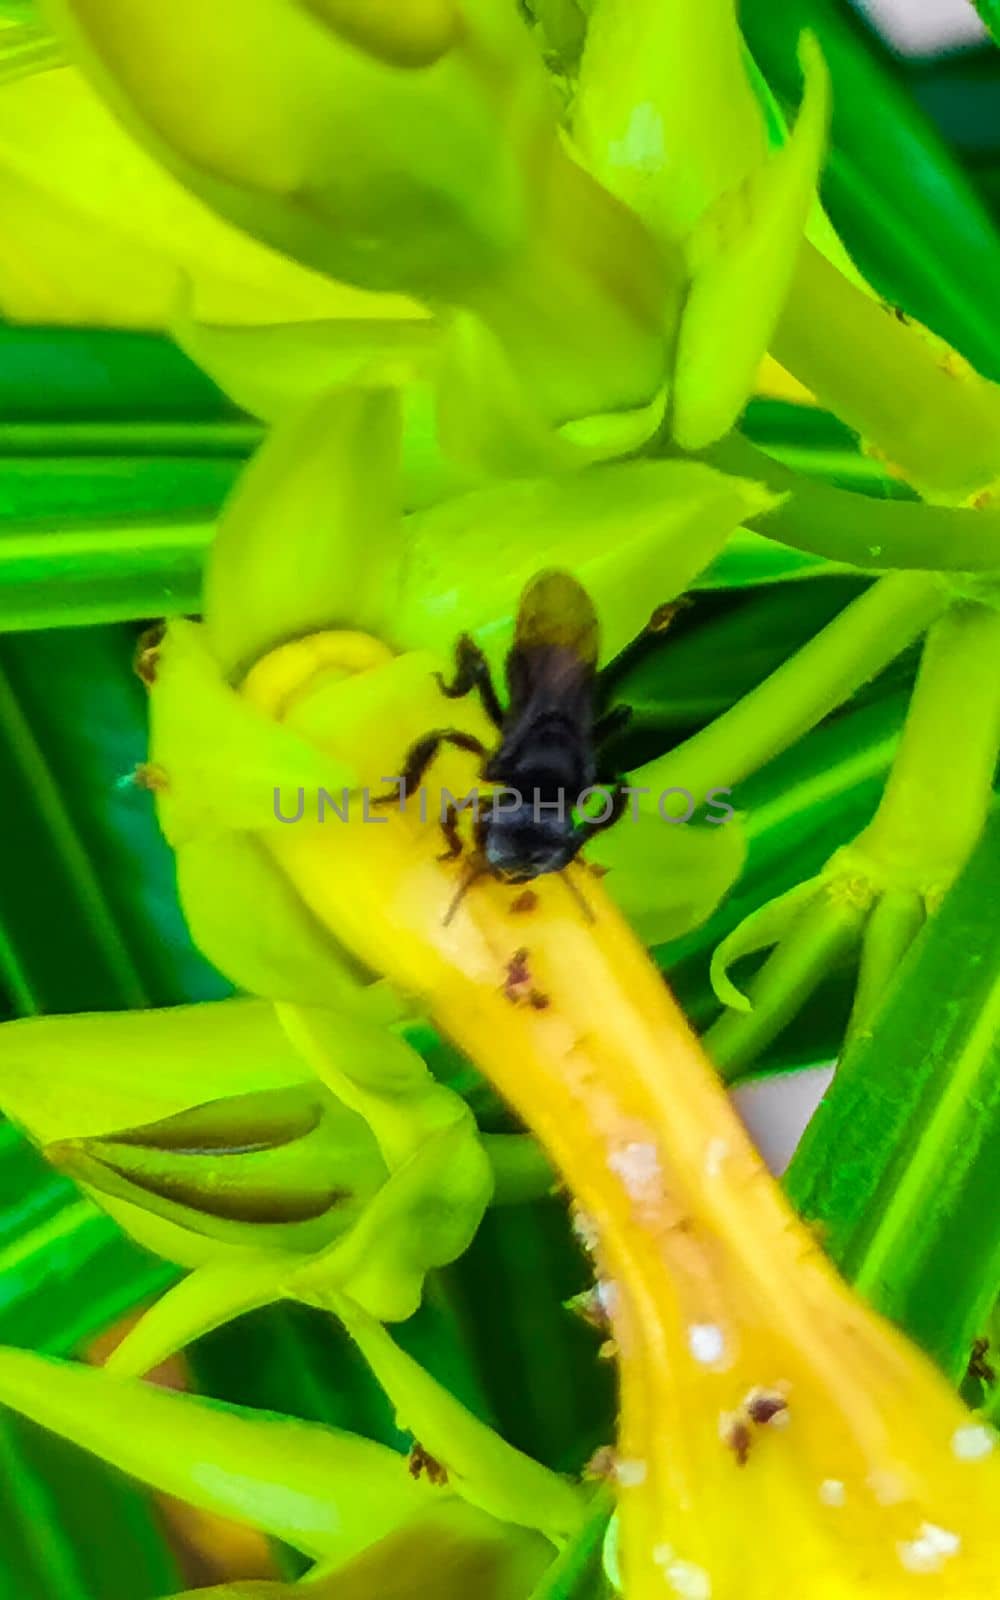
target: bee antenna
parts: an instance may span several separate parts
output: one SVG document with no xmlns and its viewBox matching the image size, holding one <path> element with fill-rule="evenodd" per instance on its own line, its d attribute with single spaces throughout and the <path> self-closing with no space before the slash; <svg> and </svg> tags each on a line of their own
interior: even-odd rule
<svg viewBox="0 0 1000 1600">
<path fill-rule="evenodd" d="M 474 857 L 469 863 L 464 871 L 457 891 L 443 919 L 442 926 L 448 926 L 452 921 L 461 903 L 471 886 L 481 877 L 485 875 L 488 869 L 483 861 Z"/>
<path fill-rule="evenodd" d="M 567 888 L 589 923 L 593 924 L 596 919 L 592 910 L 575 881 L 568 871 L 560 874 Z"/>
</svg>

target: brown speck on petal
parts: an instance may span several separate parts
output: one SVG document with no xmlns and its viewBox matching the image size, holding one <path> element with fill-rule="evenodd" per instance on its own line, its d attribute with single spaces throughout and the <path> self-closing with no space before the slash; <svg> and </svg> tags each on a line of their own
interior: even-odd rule
<svg viewBox="0 0 1000 1600">
<path fill-rule="evenodd" d="M 529 951 L 522 947 L 516 951 L 507 963 L 503 992 L 506 998 L 515 1004 L 528 997 L 531 987 L 531 975 L 529 965 Z"/>
<path fill-rule="evenodd" d="M 148 688 L 155 683 L 160 646 L 166 631 L 166 623 L 161 621 L 146 629 L 139 637 L 133 659 L 133 670 Z"/>
<path fill-rule="evenodd" d="M 778 1416 L 788 1411 L 788 1403 L 784 1396 L 775 1390 L 758 1389 L 750 1392 L 745 1402 L 745 1409 L 748 1416 L 755 1424 L 762 1426 L 769 1424 Z"/>
<path fill-rule="evenodd" d="M 720 1435 L 725 1445 L 734 1455 L 739 1466 L 745 1466 L 749 1458 L 752 1442 L 751 1430 L 746 1419 L 740 1412 L 724 1414 L 720 1420 Z"/>
<path fill-rule="evenodd" d="M 538 904 L 538 897 L 534 890 L 526 889 L 517 896 L 510 906 L 511 914 L 527 914 L 535 910 Z"/>
<path fill-rule="evenodd" d="M 408 1469 L 411 1477 L 418 1479 L 425 1473 L 432 1485 L 444 1487 L 448 1482 L 448 1473 L 443 1464 L 425 1450 L 418 1442 L 414 1442 L 408 1458 Z"/>
<path fill-rule="evenodd" d="M 132 775 L 132 781 L 135 786 L 155 793 L 166 791 L 169 787 L 169 780 L 168 775 L 163 767 L 155 763 L 142 763 L 136 767 Z"/>
</svg>

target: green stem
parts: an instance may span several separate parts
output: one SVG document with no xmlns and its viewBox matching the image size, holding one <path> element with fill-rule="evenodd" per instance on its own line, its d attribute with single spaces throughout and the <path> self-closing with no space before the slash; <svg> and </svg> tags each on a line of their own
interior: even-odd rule
<svg viewBox="0 0 1000 1600">
<path fill-rule="evenodd" d="M 399 1426 L 411 1432 L 421 1445 L 447 1469 L 457 1491 L 493 1516 L 542 1531 L 559 1543 L 579 1530 L 587 1516 L 587 1501 L 580 1490 L 510 1444 L 478 1418 L 393 1340 L 387 1329 L 345 1295 L 328 1290 L 316 1295 L 316 1303 L 325 1307 L 341 1320 L 395 1409 Z"/>
<path fill-rule="evenodd" d="M 851 283 L 808 242 L 803 247 L 792 289 L 772 345 L 772 354 L 834 412 L 882 450 L 913 484 L 934 497 L 958 501 L 994 484 L 1000 476 L 1000 388 L 985 381 L 920 329 L 902 322 Z"/>
<path fill-rule="evenodd" d="M 878 812 L 858 843 L 905 884 L 919 873 L 919 881 L 911 884 L 934 897 L 948 887 L 979 839 L 987 816 L 1000 743 L 1000 610 L 973 602 L 957 603 L 929 632 L 901 740 Z"/>
<path fill-rule="evenodd" d="M 913 891 L 890 888 L 880 899 L 873 910 L 864 934 L 856 991 L 847 1036 L 849 1042 L 861 1031 L 868 1030 L 890 982 L 924 923 L 925 911 L 922 897 Z"/>
<path fill-rule="evenodd" d="M 936 618 L 948 603 L 944 582 L 934 574 L 898 573 L 883 578 L 852 603 L 807 644 L 727 712 L 676 749 L 635 771 L 634 784 L 658 792 L 679 786 L 701 799 L 712 787 L 733 786 L 796 741 L 877 674 Z"/>
<path fill-rule="evenodd" d="M 736 433 L 703 454 L 705 461 L 725 472 L 752 479 L 789 496 L 783 504 L 757 518 L 749 519 L 747 525 L 789 546 L 876 572 L 898 568 L 965 572 L 1000 569 L 1000 503 L 973 510 L 894 499 L 881 499 L 817 481 L 781 463 Z"/>
<path fill-rule="evenodd" d="M 753 1005 L 750 1012 L 727 1011 L 706 1031 L 702 1042 L 716 1066 L 727 1082 L 742 1076 L 764 1049 L 777 1037 L 802 1008 L 824 977 L 857 946 L 868 914 L 866 907 L 845 900 L 836 900 L 819 888 L 815 898 L 796 918 L 752 982 L 746 986 Z"/>
</svg>

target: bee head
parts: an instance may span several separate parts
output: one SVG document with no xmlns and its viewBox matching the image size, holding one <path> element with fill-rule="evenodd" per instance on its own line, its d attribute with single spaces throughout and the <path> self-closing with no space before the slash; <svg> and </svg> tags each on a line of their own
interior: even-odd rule
<svg viewBox="0 0 1000 1600">
<path fill-rule="evenodd" d="M 516 807 L 498 812 L 487 819 L 483 833 L 483 850 L 491 872 L 500 879 L 512 883 L 525 882 L 549 872 L 560 871 L 574 858 L 579 846 L 571 816 L 547 815 L 528 801 L 522 801 Z"/>
</svg>

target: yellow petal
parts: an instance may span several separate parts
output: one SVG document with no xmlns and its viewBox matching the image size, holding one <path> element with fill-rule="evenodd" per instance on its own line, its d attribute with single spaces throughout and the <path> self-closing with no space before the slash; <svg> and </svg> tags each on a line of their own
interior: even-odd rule
<svg viewBox="0 0 1000 1600">
<path fill-rule="evenodd" d="M 766 1172 L 693 1035 L 638 941 L 584 866 L 569 869 L 591 919 L 558 876 L 536 880 L 534 909 L 516 911 L 517 891 L 488 878 L 474 883 L 449 917 L 464 866 L 441 863 L 439 838 L 411 809 L 378 827 L 285 830 L 266 846 L 307 904 L 359 958 L 423 999 L 438 1026 L 482 1068 L 550 1151 L 580 1205 L 610 1307 L 621 1370 L 620 1459 L 631 1467 L 621 1481 L 622 1563 L 629 1600 L 662 1600 L 664 1593 L 715 1600 L 765 1600 L 800 1592 L 807 1573 L 810 1600 L 897 1599 L 926 1593 L 928 1572 L 936 1573 L 934 1593 L 986 1600 L 1000 1581 L 1000 1558 L 993 1530 L 1000 1472 L 991 1442 L 929 1362 L 849 1293 Z M 752 1424 L 747 1463 L 732 1428 L 760 1390 L 787 1406 L 772 1422 Z M 526 966 L 542 1007 L 526 1002 L 511 977 Z"/>
</svg>

